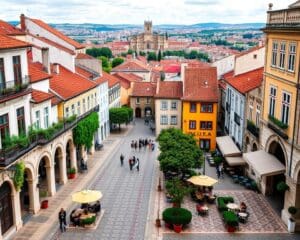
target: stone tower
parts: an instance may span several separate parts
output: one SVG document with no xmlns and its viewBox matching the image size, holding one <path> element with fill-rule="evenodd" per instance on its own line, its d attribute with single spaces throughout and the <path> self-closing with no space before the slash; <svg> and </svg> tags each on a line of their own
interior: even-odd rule
<svg viewBox="0 0 300 240">
<path fill-rule="evenodd" d="M 144 33 L 148 35 L 151 35 L 152 33 L 152 21 L 144 21 Z"/>
</svg>

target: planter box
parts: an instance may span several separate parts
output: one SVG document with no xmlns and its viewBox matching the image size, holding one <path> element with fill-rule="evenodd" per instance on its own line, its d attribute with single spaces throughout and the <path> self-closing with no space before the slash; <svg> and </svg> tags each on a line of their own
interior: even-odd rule
<svg viewBox="0 0 300 240">
<path fill-rule="evenodd" d="M 68 179 L 74 179 L 76 176 L 75 172 L 74 174 L 68 174 Z"/>
<path fill-rule="evenodd" d="M 290 233 L 294 233 L 295 231 L 296 222 L 294 220 L 290 219 L 288 221 L 288 230 Z"/>
<path fill-rule="evenodd" d="M 182 231 L 182 227 L 183 225 L 182 224 L 178 225 L 177 224 L 173 224 L 173 228 L 176 233 L 180 233 Z"/>
<path fill-rule="evenodd" d="M 236 228 L 237 227 L 231 226 L 227 226 L 227 230 L 230 234 L 231 233 L 235 232 Z"/>
<path fill-rule="evenodd" d="M 48 200 L 43 200 L 41 203 L 41 209 L 47 209 L 48 207 Z"/>
</svg>

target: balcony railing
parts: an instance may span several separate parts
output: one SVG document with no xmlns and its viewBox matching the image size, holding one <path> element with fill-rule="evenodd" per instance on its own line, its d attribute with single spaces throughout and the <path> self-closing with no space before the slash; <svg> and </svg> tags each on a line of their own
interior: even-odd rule
<svg viewBox="0 0 300 240">
<path fill-rule="evenodd" d="M 240 119 L 241 119 L 239 115 L 236 113 L 234 113 L 234 120 L 237 125 L 240 125 Z"/>
<path fill-rule="evenodd" d="M 285 131 L 288 127 L 288 125 L 283 123 L 279 120 L 275 118 L 274 117 L 269 115 L 269 120 L 267 126 L 276 133 L 284 139 L 286 140 L 288 139 L 288 135 L 285 132 Z"/>
<path fill-rule="evenodd" d="M 19 84 L 18 83 L 17 85 L 15 80 L 9 81 L 3 82 L 5 83 L 0 83 L 0 96 L 4 96 L 14 94 L 20 92 L 28 87 L 28 85 L 30 81 L 30 76 L 26 76 L 22 78 Z"/>
<path fill-rule="evenodd" d="M 273 11 L 269 11 L 268 14 L 268 18 L 266 27 L 268 28 L 269 27 L 295 27 L 299 25 L 300 25 L 300 8 L 289 8 L 291 9 L 286 9 Z"/>
<path fill-rule="evenodd" d="M 4 169 L 16 161 L 20 157 L 33 149 L 37 146 L 42 146 L 50 142 L 65 132 L 75 127 L 79 121 L 87 117 L 90 113 L 99 111 L 99 104 L 85 113 L 78 117 L 72 117 L 61 120 L 57 123 L 47 129 L 42 129 L 29 133 L 29 142 L 27 146 L 16 145 L 9 148 L 0 150 L 0 168 Z"/>
<path fill-rule="evenodd" d="M 252 121 L 248 120 L 247 121 L 247 130 L 253 135 L 257 138 L 259 138 L 259 129 Z"/>
</svg>

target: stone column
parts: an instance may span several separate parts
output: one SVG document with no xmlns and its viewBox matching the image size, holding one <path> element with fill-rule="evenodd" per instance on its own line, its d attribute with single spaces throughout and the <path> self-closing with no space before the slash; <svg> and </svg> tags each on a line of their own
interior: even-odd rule
<svg viewBox="0 0 300 240">
<path fill-rule="evenodd" d="M 70 153 L 71 165 L 71 167 L 76 169 L 76 173 L 78 169 L 76 158 L 77 158 L 76 153 L 76 149 L 74 145 L 71 147 Z"/>
<path fill-rule="evenodd" d="M 35 180 L 28 179 L 27 182 L 28 182 L 29 200 L 30 204 L 29 209 L 33 214 L 35 214 L 39 211 L 40 207 L 39 192 L 39 188 L 37 186 L 38 182 L 38 178 L 33 179 Z"/>
<path fill-rule="evenodd" d="M 67 181 L 67 177 L 66 162 L 66 157 L 64 153 L 63 152 L 59 160 L 59 166 L 60 178 L 59 180 L 60 184 L 65 184 Z"/>
<path fill-rule="evenodd" d="M 54 196 L 56 192 L 55 181 L 54 165 L 52 163 L 51 166 L 46 166 L 45 169 L 46 167 L 47 182 L 48 192 L 48 196 Z"/>
<path fill-rule="evenodd" d="M 21 214 L 20 199 L 20 191 L 17 191 L 11 195 L 13 202 L 13 213 L 15 218 L 14 221 L 16 222 L 14 222 L 16 229 L 17 230 L 21 228 L 22 226 L 22 218 Z"/>
</svg>

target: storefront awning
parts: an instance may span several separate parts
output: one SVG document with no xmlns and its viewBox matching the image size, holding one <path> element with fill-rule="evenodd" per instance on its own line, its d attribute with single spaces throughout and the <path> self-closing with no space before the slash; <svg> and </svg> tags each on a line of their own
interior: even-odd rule
<svg viewBox="0 0 300 240">
<path fill-rule="evenodd" d="M 246 161 L 240 156 L 236 157 L 225 157 L 225 159 L 229 166 L 238 166 L 245 165 L 246 163 Z"/>
<path fill-rule="evenodd" d="M 241 152 L 235 144 L 231 137 L 227 136 L 223 136 L 221 137 L 217 137 L 216 140 L 218 147 L 224 157 L 230 157 L 237 156 L 241 156 Z"/>
<path fill-rule="evenodd" d="M 243 154 L 243 157 L 246 161 L 260 177 L 265 176 L 270 176 L 285 173 L 285 166 L 274 156 L 262 150 L 259 151 L 251 152 Z"/>
</svg>

